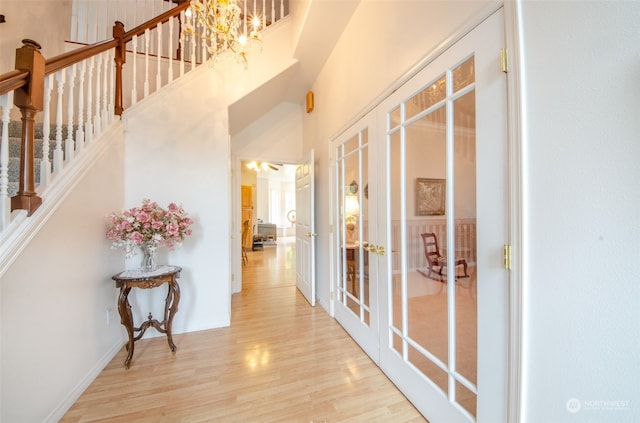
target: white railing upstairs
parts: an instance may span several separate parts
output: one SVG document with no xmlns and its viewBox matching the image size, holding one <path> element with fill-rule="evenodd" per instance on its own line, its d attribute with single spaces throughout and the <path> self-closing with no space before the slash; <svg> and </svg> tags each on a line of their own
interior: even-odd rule
<svg viewBox="0 0 640 423">
<path fill-rule="evenodd" d="M 114 22 L 119 21 L 123 23 L 125 28 L 133 28 L 147 21 L 188 0 L 72 0 L 72 12 L 69 37 L 68 41 L 83 44 L 90 44 L 111 38 L 111 30 Z M 257 16 L 262 22 L 262 29 L 283 18 L 289 13 L 289 0 L 237 0 L 244 13 L 250 17 Z M 155 41 L 151 41 L 150 46 L 151 52 L 155 54 Z M 137 51 L 141 51 L 142 45 L 138 45 Z"/>
</svg>

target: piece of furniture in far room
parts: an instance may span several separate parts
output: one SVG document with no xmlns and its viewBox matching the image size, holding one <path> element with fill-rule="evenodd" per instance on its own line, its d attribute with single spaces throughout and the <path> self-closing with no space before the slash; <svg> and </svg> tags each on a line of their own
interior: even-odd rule
<svg viewBox="0 0 640 423">
<path fill-rule="evenodd" d="M 177 348 L 172 339 L 172 323 L 178 308 L 180 296 L 180 290 L 177 279 L 182 269 L 177 266 L 162 265 L 153 271 L 145 272 L 138 269 L 124 271 L 112 277 L 120 291 L 118 302 L 118 310 L 121 318 L 121 322 L 127 331 L 128 339 L 126 346 L 128 354 L 124 362 L 125 368 L 129 368 L 133 354 L 135 341 L 141 339 L 148 327 L 153 327 L 161 333 L 166 334 L 168 343 L 171 351 L 175 352 Z M 132 308 L 128 300 L 128 296 L 132 288 L 149 289 L 161 286 L 166 283 L 169 287 L 165 302 L 163 322 L 154 319 L 149 311 L 148 318 L 138 328 L 134 327 Z"/>
<path fill-rule="evenodd" d="M 447 280 L 447 276 L 445 271 L 447 267 L 447 258 L 448 257 L 441 255 L 437 240 L 435 233 L 422 233 L 421 237 L 423 241 L 424 251 L 425 257 L 428 265 L 426 271 L 417 268 L 418 272 L 428 278 L 443 282 Z M 463 274 L 461 275 L 456 274 L 456 278 L 468 278 L 467 263 L 464 258 L 457 258 L 454 260 L 455 268 L 462 265 L 463 269 Z"/>
<path fill-rule="evenodd" d="M 243 223 L 241 242 L 242 246 L 242 259 L 243 267 L 248 262 L 248 258 L 245 245 L 247 245 L 248 241 L 249 231 L 249 220 L 245 220 Z"/>
<path fill-rule="evenodd" d="M 258 223 L 257 227 L 257 231 L 263 238 L 265 242 L 270 243 L 275 243 L 277 240 L 277 228 L 275 224 L 269 223 Z"/>
<path fill-rule="evenodd" d="M 255 224 L 254 226 L 254 230 L 253 232 L 254 234 L 252 238 L 252 250 L 254 251 L 263 249 L 264 243 L 264 237 L 260 233 L 255 230 Z"/>
</svg>

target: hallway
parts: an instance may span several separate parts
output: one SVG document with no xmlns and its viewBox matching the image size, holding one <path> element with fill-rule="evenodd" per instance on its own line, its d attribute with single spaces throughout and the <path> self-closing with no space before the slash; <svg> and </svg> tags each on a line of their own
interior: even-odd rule
<svg viewBox="0 0 640 423">
<path fill-rule="evenodd" d="M 368 422 L 422 422 L 426 421 L 335 321 L 319 306 L 311 308 L 295 286 L 295 257 L 294 238 L 280 238 L 277 246 L 266 246 L 263 251 L 248 251 L 248 263 L 243 269 L 243 292 L 232 296 L 232 327 L 174 335 L 178 351 L 172 355 L 164 337 L 138 341 L 130 370 L 123 368 L 124 347 L 63 418 L 62 422 L 87 422 L 98 421 L 121 422 Z"/>
</svg>

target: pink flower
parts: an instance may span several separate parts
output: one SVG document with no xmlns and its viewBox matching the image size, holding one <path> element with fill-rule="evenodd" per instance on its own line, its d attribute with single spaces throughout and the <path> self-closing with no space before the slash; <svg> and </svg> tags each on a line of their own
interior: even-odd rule
<svg viewBox="0 0 640 423">
<path fill-rule="evenodd" d="M 136 220 L 141 223 L 145 223 L 149 221 L 150 220 L 150 216 L 148 212 L 142 211 L 136 216 Z"/>
<path fill-rule="evenodd" d="M 154 220 L 151 225 L 152 228 L 156 230 L 161 229 L 164 225 L 164 223 L 160 220 Z"/>
<path fill-rule="evenodd" d="M 140 232 L 136 231 L 134 232 L 132 232 L 130 238 L 132 242 L 138 245 L 143 243 L 142 242 L 144 241 L 144 237 L 143 236 Z"/>
<path fill-rule="evenodd" d="M 174 222 L 171 222 L 166 225 L 166 229 L 167 235 L 173 237 L 179 234 L 179 226 L 178 224 Z"/>
</svg>

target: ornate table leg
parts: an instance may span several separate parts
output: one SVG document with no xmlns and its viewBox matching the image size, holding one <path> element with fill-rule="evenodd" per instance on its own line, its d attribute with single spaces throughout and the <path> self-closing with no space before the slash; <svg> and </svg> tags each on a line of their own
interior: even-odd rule
<svg viewBox="0 0 640 423">
<path fill-rule="evenodd" d="M 165 316 L 164 320 L 168 343 L 172 351 L 175 352 L 177 348 L 172 339 L 172 322 L 175 315 L 178 309 L 178 305 L 180 297 L 180 291 L 179 286 L 174 276 L 173 280 L 169 282 L 168 295 L 165 304 Z"/>
<path fill-rule="evenodd" d="M 127 331 L 128 335 L 128 342 L 126 346 L 128 353 L 127 357 L 124 362 L 125 368 L 129 368 L 134 349 L 134 336 L 133 319 L 130 305 L 128 301 L 128 295 L 132 287 L 122 286 L 120 292 L 118 303 L 118 309 L 121 319 L 121 323 Z"/>
</svg>

